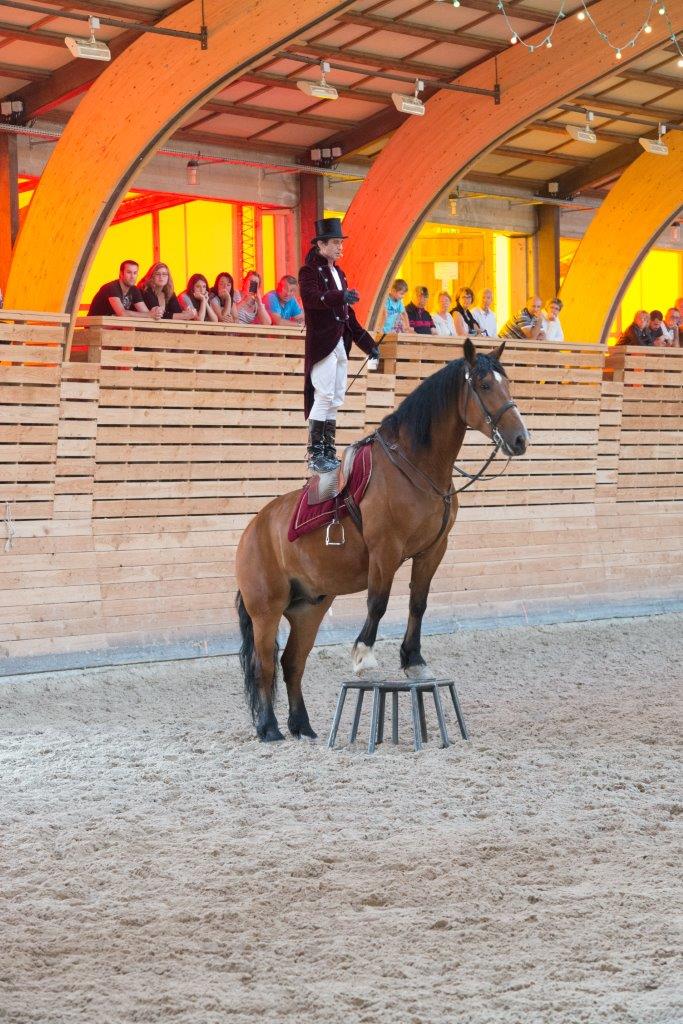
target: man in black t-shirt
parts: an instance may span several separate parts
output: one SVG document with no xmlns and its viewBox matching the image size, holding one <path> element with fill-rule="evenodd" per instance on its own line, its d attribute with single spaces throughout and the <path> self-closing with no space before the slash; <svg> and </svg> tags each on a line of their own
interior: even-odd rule
<svg viewBox="0 0 683 1024">
<path fill-rule="evenodd" d="M 156 320 L 160 320 L 163 310 L 158 306 L 149 310 L 145 303 L 141 292 L 135 285 L 139 270 L 137 262 L 130 260 L 124 260 L 120 266 L 118 280 L 107 283 L 100 288 L 92 300 L 88 316 L 102 316 L 141 317 Z"/>
<path fill-rule="evenodd" d="M 426 305 L 429 295 L 428 289 L 424 286 L 417 286 L 414 290 L 414 301 L 410 303 L 405 307 L 410 326 L 416 334 L 436 334 L 436 328 L 431 316 L 426 309 Z"/>
</svg>

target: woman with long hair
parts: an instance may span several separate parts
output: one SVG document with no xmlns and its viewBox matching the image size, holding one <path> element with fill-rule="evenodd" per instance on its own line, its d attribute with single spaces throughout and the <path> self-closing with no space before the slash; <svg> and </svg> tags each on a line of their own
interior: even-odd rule
<svg viewBox="0 0 683 1024">
<path fill-rule="evenodd" d="M 172 320 L 189 320 L 196 319 L 195 313 L 182 307 L 175 293 L 173 282 L 168 265 L 162 262 L 156 262 L 149 269 L 139 284 L 145 304 L 150 311 L 159 306 L 162 310 L 161 319 Z"/>
<path fill-rule="evenodd" d="M 252 325 L 256 323 L 267 326 L 272 324 L 271 318 L 264 304 L 261 286 L 261 277 L 256 271 L 252 270 L 246 273 L 243 281 L 241 299 L 234 304 L 236 322 L 247 325 Z"/>
<path fill-rule="evenodd" d="M 233 277 L 229 272 L 225 271 L 217 274 L 214 284 L 209 293 L 209 300 L 211 305 L 218 317 L 219 322 L 228 323 L 237 322 L 235 303 L 241 299 L 240 293 L 235 290 Z"/>
<path fill-rule="evenodd" d="M 207 278 L 202 274 L 193 274 L 188 281 L 186 289 L 180 296 L 180 302 L 186 310 L 195 309 L 196 315 L 194 319 L 201 321 L 218 322 L 218 316 L 209 303 L 209 291 Z"/>
</svg>

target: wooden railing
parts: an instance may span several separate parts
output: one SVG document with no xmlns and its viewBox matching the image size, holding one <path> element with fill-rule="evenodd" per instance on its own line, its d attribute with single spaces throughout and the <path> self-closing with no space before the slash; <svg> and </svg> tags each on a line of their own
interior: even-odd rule
<svg viewBox="0 0 683 1024">
<path fill-rule="evenodd" d="M 67 322 L 29 313 L 0 319 L 0 657 L 5 654 L 5 670 L 128 656 L 142 657 L 235 648 L 233 560 L 235 545 L 249 518 L 274 496 L 301 486 L 306 476 L 302 384 L 303 335 L 300 330 L 107 319 L 79 322 L 73 342 L 80 361 L 61 361 Z M 680 598 L 683 470 L 680 459 L 683 424 L 683 352 L 679 350 L 605 350 L 599 346 L 508 341 L 503 360 L 533 442 L 525 458 L 512 461 L 506 475 L 463 494 L 459 518 L 431 594 L 429 623 L 446 629 L 462 619 L 545 618 L 666 607 Z M 401 335 L 385 338 L 379 372 L 363 372 L 351 390 L 340 418 L 339 437 L 342 446 L 372 430 L 423 378 L 462 352 L 459 340 Z M 338 600 L 321 636 L 340 638 L 354 630 L 363 614 L 363 595 Z M 384 630 L 398 629 L 405 613 L 406 571 L 397 578 Z M 479 466 L 491 449 L 486 439 L 470 431 L 461 456 L 469 467 Z M 360 367 L 364 354 L 353 348 L 350 376 Z"/>
</svg>

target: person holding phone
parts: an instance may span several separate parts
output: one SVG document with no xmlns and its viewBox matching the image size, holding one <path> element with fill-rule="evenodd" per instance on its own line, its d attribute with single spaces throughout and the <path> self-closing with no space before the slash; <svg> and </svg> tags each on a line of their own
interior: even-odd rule
<svg viewBox="0 0 683 1024">
<path fill-rule="evenodd" d="M 237 323 L 251 325 L 257 323 L 263 325 L 272 325 L 272 320 L 264 304 L 261 288 L 261 277 L 257 272 L 252 270 L 245 275 L 242 288 L 242 298 L 234 304 Z"/>
<path fill-rule="evenodd" d="M 299 285 L 306 325 L 304 377 L 304 413 L 309 425 L 308 451 L 310 472 L 319 473 L 336 469 L 339 463 L 336 457 L 335 438 L 337 410 L 343 405 L 347 384 L 348 357 L 353 341 L 370 357 L 379 358 L 379 350 L 373 338 L 358 322 L 352 306 L 360 300 L 359 292 L 349 286 L 344 272 L 336 261 L 341 258 L 344 238 L 339 217 L 316 220 L 316 233 L 304 264 L 299 271 Z"/>
<path fill-rule="evenodd" d="M 526 305 L 520 312 L 512 316 L 503 327 L 499 329 L 498 334 L 499 338 L 511 338 L 541 340 L 545 340 L 544 321 L 542 314 L 543 303 L 541 297 L 532 295 L 528 297 Z"/>
</svg>

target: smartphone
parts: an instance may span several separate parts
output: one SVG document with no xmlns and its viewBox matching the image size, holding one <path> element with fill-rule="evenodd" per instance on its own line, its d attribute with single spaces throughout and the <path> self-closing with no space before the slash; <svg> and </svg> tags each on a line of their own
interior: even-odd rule
<svg viewBox="0 0 683 1024">
<path fill-rule="evenodd" d="M 259 286 L 258 282 L 255 278 L 251 278 L 249 285 L 249 292 L 252 294 L 256 294 L 258 290 L 258 286 Z"/>
</svg>

